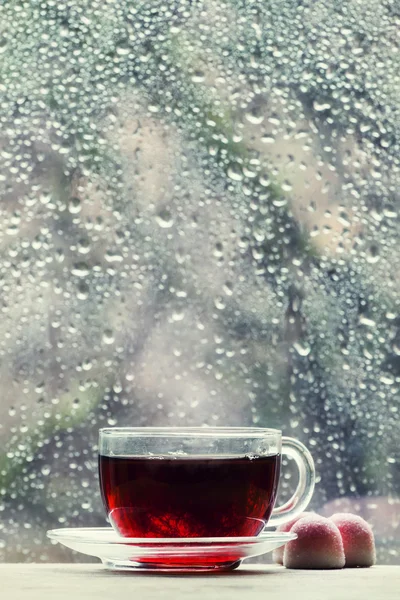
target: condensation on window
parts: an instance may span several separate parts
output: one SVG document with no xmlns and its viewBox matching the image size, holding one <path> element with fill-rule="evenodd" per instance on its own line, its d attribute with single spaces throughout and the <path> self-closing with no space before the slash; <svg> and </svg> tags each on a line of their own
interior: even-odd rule
<svg viewBox="0 0 400 600">
<path fill-rule="evenodd" d="M 97 434 L 99 427 L 119 425 L 248 425 L 276 427 L 308 444 L 317 463 L 317 485 L 311 508 L 327 515 L 348 509 L 365 517 L 374 526 L 379 562 L 399 563 L 400 468 L 399 464 L 400 302 L 399 175 L 400 13 L 397 0 L 224 0 L 10 0 L 0 5 L 0 382 L 0 559 L 7 561 L 86 560 L 46 540 L 45 529 L 67 526 L 100 526 L 105 524 L 97 482 Z M 288 466 L 279 493 L 287 498 L 295 483 Z"/>
</svg>

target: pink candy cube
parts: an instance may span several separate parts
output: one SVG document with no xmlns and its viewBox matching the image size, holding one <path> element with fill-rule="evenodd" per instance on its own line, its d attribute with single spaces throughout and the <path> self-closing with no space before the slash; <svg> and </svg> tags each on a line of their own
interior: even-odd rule
<svg viewBox="0 0 400 600">
<path fill-rule="evenodd" d="M 303 512 L 298 515 L 291 520 L 277 527 L 277 532 L 289 532 L 297 521 L 304 517 L 314 515 L 314 513 L 308 512 Z M 283 565 L 283 558 L 285 546 L 281 546 L 273 551 L 273 555 L 272 558 L 275 563 Z"/>
<path fill-rule="evenodd" d="M 349 513 L 338 513 L 329 518 L 338 528 L 342 538 L 345 556 L 345 567 L 368 567 L 374 565 L 376 561 L 376 554 L 375 549 L 374 536 L 371 528 L 367 522 L 359 516 Z"/>
<path fill-rule="evenodd" d="M 336 569 L 345 567 L 345 556 L 343 544 L 340 532 L 337 526 L 330 520 L 316 515 L 312 515 L 301 518 L 295 523 L 291 529 L 292 532 L 297 534 L 298 538 L 287 543 L 284 549 L 283 563 L 285 567 L 296 569 Z"/>
</svg>

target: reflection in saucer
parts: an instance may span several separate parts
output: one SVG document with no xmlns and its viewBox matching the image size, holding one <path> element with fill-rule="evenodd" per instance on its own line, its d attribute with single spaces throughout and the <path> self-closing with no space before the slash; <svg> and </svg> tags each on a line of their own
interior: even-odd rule
<svg viewBox="0 0 400 600">
<path fill-rule="evenodd" d="M 111 528 L 68 528 L 49 531 L 47 535 L 52 539 L 59 542 L 72 549 L 86 554 L 100 558 L 106 567 L 119 570 L 144 570 L 167 571 L 173 570 L 182 572 L 231 570 L 238 567 L 242 560 L 269 552 L 295 538 L 295 534 L 283 532 L 265 532 L 256 537 L 213 538 L 126 538 L 121 536 Z"/>
</svg>

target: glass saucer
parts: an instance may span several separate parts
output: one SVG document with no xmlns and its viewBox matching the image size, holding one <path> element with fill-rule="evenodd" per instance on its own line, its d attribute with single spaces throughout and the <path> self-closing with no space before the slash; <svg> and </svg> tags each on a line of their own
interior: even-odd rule
<svg viewBox="0 0 400 600">
<path fill-rule="evenodd" d="M 51 530 L 47 532 L 48 537 L 72 549 L 82 553 L 100 558 L 106 567 L 117 570 L 194 571 L 204 571 L 231 570 L 239 566 L 242 560 L 269 552 L 296 538 L 296 534 L 284 532 L 265 532 L 256 537 L 196 538 L 131 538 L 121 537 L 111 527 L 105 528 L 68 528 Z"/>
</svg>

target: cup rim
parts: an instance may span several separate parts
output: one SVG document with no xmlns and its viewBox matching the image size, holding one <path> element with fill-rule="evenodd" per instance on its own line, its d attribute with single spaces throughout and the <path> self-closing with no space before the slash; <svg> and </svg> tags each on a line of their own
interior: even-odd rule
<svg viewBox="0 0 400 600">
<path fill-rule="evenodd" d="M 258 437 L 262 438 L 268 435 L 282 436 L 282 431 L 277 429 L 269 428 L 247 427 L 228 427 L 222 426 L 204 427 L 200 426 L 180 427 L 108 427 L 99 429 L 99 435 L 105 436 L 148 437 L 210 437 L 237 438 Z"/>
</svg>

